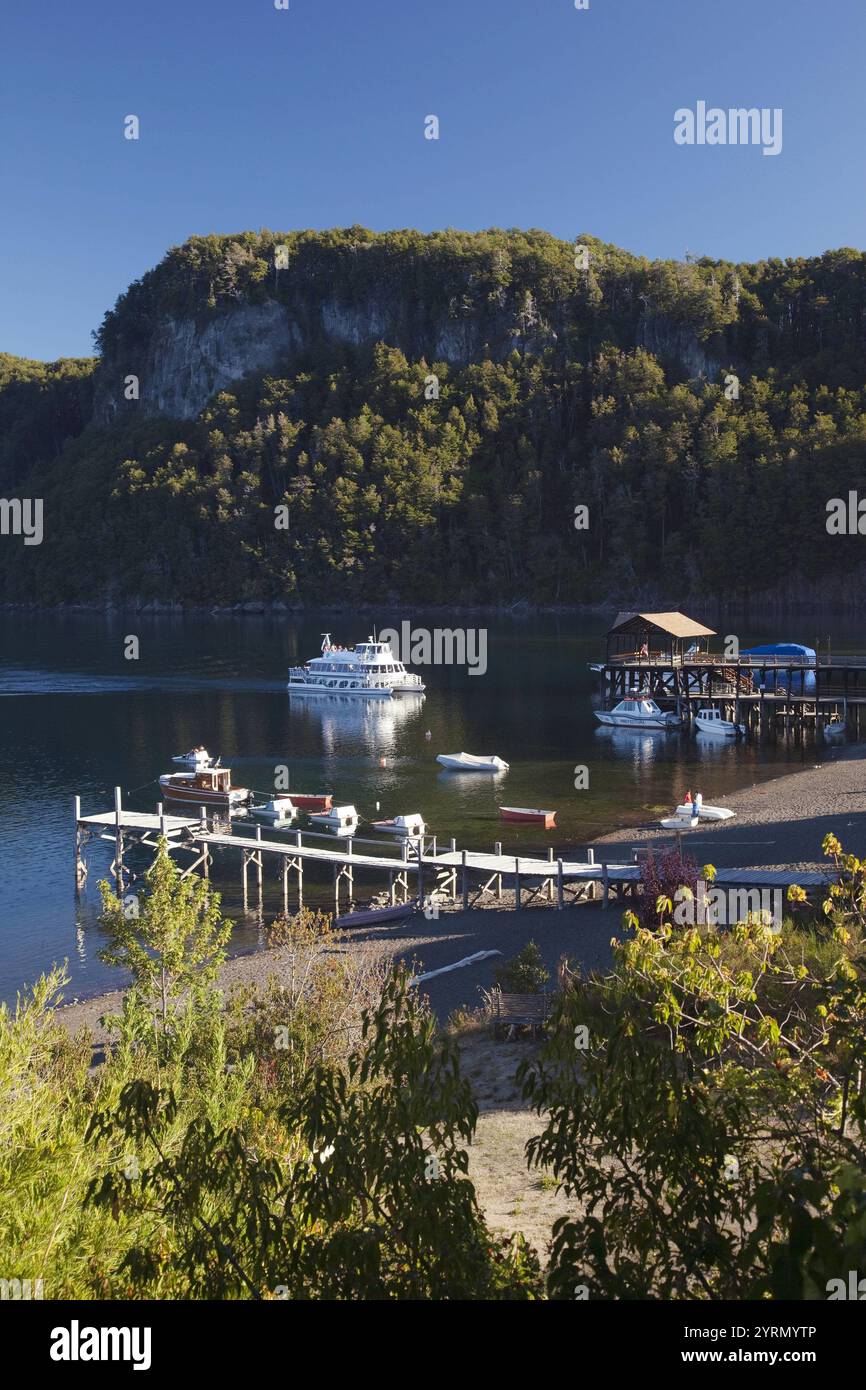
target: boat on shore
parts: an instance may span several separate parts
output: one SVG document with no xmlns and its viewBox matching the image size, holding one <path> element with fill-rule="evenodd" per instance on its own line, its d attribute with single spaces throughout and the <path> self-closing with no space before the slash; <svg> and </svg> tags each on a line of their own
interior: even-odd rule
<svg viewBox="0 0 866 1390">
<path fill-rule="evenodd" d="M 423 693 L 426 687 L 417 674 L 407 671 L 405 665 L 394 657 L 389 644 L 369 636 L 366 643 L 357 644 L 353 647 L 343 647 L 332 643 L 330 633 L 324 633 L 320 655 L 303 665 L 290 668 L 287 691 L 292 695 L 341 695 L 357 697 L 389 698 L 394 695 Z"/>
<path fill-rule="evenodd" d="M 445 755 L 437 755 L 436 761 L 442 766 L 449 770 L 457 771 L 486 772 L 498 773 L 508 771 L 510 765 L 496 755 L 473 755 L 463 752 L 455 754 Z"/>
<path fill-rule="evenodd" d="M 555 823 L 556 812 L 547 810 L 526 808 L 499 806 L 500 819 L 507 822 L 540 824 L 545 829 L 555 828 Z"/>
<path fill-rule="evenodd" d="M 694 720 L 695 727 L 702 732 L 721 737 L 730 737 L 745 736 L 746 728 L 744 724 L 731 721 L 723 718 L 720 711 L 711 707 L 699 708 Z"/>
<path fill-rule="evenodd" d="M 604 725 L 613 725 L 643 729 L 678 730 L 681 726 L 681 719 L 675 714 L 662 711 L 653 699 L 646 697 L 628 697 L 608 711 L 594 710 L 595 717 Z"/>
<path fill-rule="evenodd" d="M 390 905 L 383 907 L 347 913 L 335 917 L 332 924 L 335 929 L 339 929 L 354 926 L 373 925 L 400 920 L 415 913 L 420 905 L 420 900 L 416 897 L 403 904 Z"/>
<path fill-rule="evenodd" d="M 704 804 L 701 793 L 697 793 L 693 800 L 688 792 L 685 802 L 677 806 L 673 816 L 663 819 L 660 823 L 664 829 L 673 829 L 694 828 L 702 821 L 725 821 L 734 817 L 735 813 L 728 808 Z"/>
<path fill-rule="evenodd" d="M 244 805 L 250 800 L 252 794 L 250 789 L 231 787 L 231 769 L 212 767 L 190 772 L 160 774 L 159 784 L 164 797 L 169 800 L 190 804 L 195 807 L 204 806 L 217 806 L 230 809 Z"/>
</svg>

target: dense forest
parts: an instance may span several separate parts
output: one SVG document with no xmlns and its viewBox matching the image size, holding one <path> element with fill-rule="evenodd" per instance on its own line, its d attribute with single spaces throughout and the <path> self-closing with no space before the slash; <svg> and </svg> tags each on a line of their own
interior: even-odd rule
<svg viewBox="0 0 866 1390">
<path fill-rule="evenodd" d="M 44 541 L 32 547 L 9 535 L 0 541 L 0 599 L 46 603 L 114 600 L 233 604 L 252 600 L 565 604 L 599 600 L 682 602 L 715 596 L 856 597 L 861 538 L 827 534 L 826 502 L 859 487 L 866 450 L 866 255 L 847 249 L 804 260 L 737 265 L 705 259 L 652 263 L 583 235 L 576 246 L 537 232 L 375 234 L 354 227 L 336 232 L 194 237 L 126 291 L 96 334 L 97 359 L 41 364 L 0 355 L 0 496 L 44 498 Z M 266 309 L 288 325 L 281 357 L 215 391 L 192 418 L 173 418 L 148 403 L 145 380 L 165 342 L 214 341 L 239 307 Z M 141 400 L 125 398 L 129 372 L 143 375 Z"/>
</svg>

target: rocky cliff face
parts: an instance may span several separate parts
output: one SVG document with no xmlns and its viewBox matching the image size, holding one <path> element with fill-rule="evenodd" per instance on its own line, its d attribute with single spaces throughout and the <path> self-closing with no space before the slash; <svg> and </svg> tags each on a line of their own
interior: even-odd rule
<svg viewBox="0 0 866 1390">
<path fill-rule="evenodd" d="M 98 368 L 94 404 L 94 421 L 105 426 L 133 406 L 125 397 L 125 380 L 130 374 L 139 377 L 138 413 L 184 419 L 196 418 L 211 397 L 246 376 L 289 362 L 294 355 L 316 347 L 371 346 L 380 341 L 401 349 L 410 358 L 461 366 L 486 357 L 501 359 L 517 346 L 536 352 L 556 340 L 555 330 L 539 322 L 527 322 L 503 305 L 482 315 L 455 312 L 431 316 L 419 302 L 398 302 L 387 293 L 347 303 L 330 294 L 289 307 L 274 300 L 230 307 L 202 320 L 192 316 L 163 316 L 156 322 L 143 351 L 128 354 L 130 360 L 104 359 Z"/>
</svg>

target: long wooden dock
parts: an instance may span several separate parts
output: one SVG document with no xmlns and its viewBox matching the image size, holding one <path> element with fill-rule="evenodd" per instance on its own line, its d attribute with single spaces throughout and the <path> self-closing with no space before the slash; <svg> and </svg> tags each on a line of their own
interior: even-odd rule
<svg viewBox="0 0 866 1390">
<path fill-rule="evenodd" d="M 251 826 L 252 834 L 236 833 L 232 823 L 210 821 L 204 808 L 198 818 L 166 814 L 161 804 L 153 814 L 123 809 L 120 789 L 115 789 L 115 810 L 81 815 L 80 798 L 75 797 L 75 864 L 79 884 L 86 875 L 83 847 L 92 836 L 114 842 L 115 851 L 110 870 L 121 894 L 126 882 L 125 852 L 129 843 L 155 849 L 163 836 L 172 852 L 191 852 L 193 859 L 182 871 L 183 876 L 198 872 L 208 879 L 216 854 L 240 854 L 244 909 L 250 907 L 249 876 L 253 869 L 258 909 L 263 909 L 265 858 L 276 860 L 285 912 L 289 913 L 289 882 L 295 877 L 298 909 L 303 905 L 304 865 L 330 866 L 333 876 L 335 913 L 339 913 L 343 888 L 353 901 L 355 872 L 364 870 L 387 879 L 391 904 L 416 896 L 422 903 L 446 898 L 469 907 L 487 893 L 502 899 L 503 885 L 513 887 L 515 909 L 543 894 L 561 910 L 570 902 L 600 894 L 605 908 L 613 891 L 619 896 L 632 894 L 642 875 L 636 854 L 631 862 L 597 857 L 592 847 L 582 859 L 555 858 L 551 848 L 547 858 L 504 853 L 499 841 L 491 852 L 458 849 L 453 839 L 442 849 L 436 837 L 384 842 L 353 836 L 339 841 L 325 833 L 296 829 L 286 830 L 286 838 L 264 838 L 261 825 Z M 744 868 L 719 870 L 714 882 L 719 886 L 781 890 L 795 883 L 806 889 L 823 887 L 833 879 L 827 873 Z"/>
</svg>

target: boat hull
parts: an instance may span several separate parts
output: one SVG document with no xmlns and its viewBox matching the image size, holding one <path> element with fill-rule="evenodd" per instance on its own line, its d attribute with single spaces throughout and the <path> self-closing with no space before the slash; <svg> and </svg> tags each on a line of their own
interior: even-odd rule
<svg viewBox="0 0 866 1390">
<path fill-rule="evenodd" d="M 301 794 L 292 792 L 291 799 L 294 806 L 307 812 L 321 812 L 331 810 L 333 805 L 333 794 Z"/>
<path fill-rule="evenodd" d="M 613 716 L 610 712 L 600 711 L 594 711 L 596 717 L 602 725 L 615 726 L 620 728 L 653 729 L 667 731 L 674 731 L 680 727 L 678 720 L 661 717 L 646 716 L 640 717 Z"/>
<path fill-rule="evenodd" d="M 735 738 L 744 733 L 744 728 L 729 721 L 704 719 L 700 716 L 696 716 L 694 721 L 696 729 L 708 734 L 723 738 Z"/>
<path fill-rule="evenodd" d="M 403 904 L 345 914 L 335 917 L 332 925 L 338 929 L 351 926 L 373 925 L 386 922 L 399 920 L 414 913 L 419 905 L 419 900 L 415 898 Z"/>
<path fill-rule="evenodd" d="M 361 698 L 390 698 L 395 691 L 393 687 L 368 687 L 358 686 L 353 688 L 347 682 L 341 682 L 331 687 L 323 684 L 300 682 L 289 682 L 287 688 L 289 695 L 314 696 L 332 696 L 336 695 Z M 415 688 L 411 693 L 422 693 Z"/>
<path fill-rule="evenodd" d="M 165 799 L 197 806 L 211 806 L 230 807 L 242 805 L 249 799 L 250 793 L 247 789 L 236 788 L 226 793 L 174 784 L 160 779 L 160 786 Z"/>
<path fill-rule="evenodd" d="M 462 753 L 455 755 L 437 755 L 436 760 L 444 769 L 451 771 L 497 773 L 507 771 L 509 766 L 505 761 L 494 757 L 486 758 Z"/>
<path fill-rule="evenodd" d="M 499 807 L 500 819 L 506 822 L 521 823 L 528 823 L 541 825 L 546 829 L 555 828 L 555 820 L 556 812 L 526 808 Z"/>
</svg>

